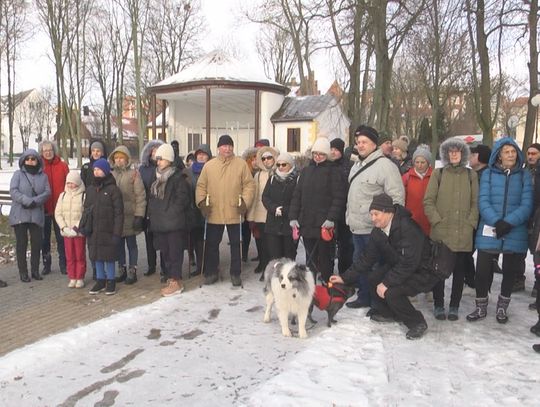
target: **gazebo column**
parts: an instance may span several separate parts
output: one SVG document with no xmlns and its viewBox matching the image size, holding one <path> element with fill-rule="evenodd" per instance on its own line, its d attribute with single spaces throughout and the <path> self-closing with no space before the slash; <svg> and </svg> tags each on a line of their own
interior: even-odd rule
<svg viewBox="0 0 540 407">
<path fill-rule="evenodd" d="M 157 132 L 156 123 L 156 108 L 157 98 L 155 93 L 152 97 L 151 105 L 152 111 L 151 110 L 152 118 L 152 139 L 157 139 L 157 135 L 156 130 Z"/>
<path fill-rule="evenodd" d="M 210 141 L 211 135 L 211 91 L 210 87 L 206 87 L 206 143 L 209 147 L 211 144 L 211 139 Z"/>
<path fill-rule="evenodd" d="M 164 100 L 161 102 L 163 103 L 162 108 L 162 112 L 161 139 L 162 140 L 165 142 L 167 142 L 166 131 L 166 119 L 165 115 L 166 115 L 167 102 L 168 101 Z M 170 116 L 170 111 L 169 114 Z"/>
<path fill-rule="evenodd" d="M 255 134 L 254 133 L 255 138 L 255 142 L 259 140 L 260 138 L 260 130 L 261 102 L 260 104 L 261 93 L 259 90 L 255 90 L 255 116 L 254 120 Z"/>
</svg>

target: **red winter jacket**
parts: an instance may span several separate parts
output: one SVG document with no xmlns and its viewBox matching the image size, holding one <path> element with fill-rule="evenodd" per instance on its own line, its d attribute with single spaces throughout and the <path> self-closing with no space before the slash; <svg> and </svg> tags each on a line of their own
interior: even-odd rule
<svg viewBox="0 0 540 407">
<path fill-rule="evenodd" d="M 412 214 L 412 219 L 418 223 L 425 234 L 429 236 L 431 227 L 429 221 L 426 216 L 424 210 L 423 200 L 432 171 L 430 166 L 422 180 L 420 178 L 413 167 L 402 176 L 405 189 L 405 206 Z"/>
<path fill-rule="evenodd" d="M 69 173 L 68 165 L 57 156 L 55 155 L 53 159 L 49 161 L 41 157 L 44 164 L 43 172 L 47 175 L 51 191 L 51 196 L 45 203 L 45 215 L 54 215 L 56 204 L 60 194 L 64 191 L 67 174 Z"/>
</svg>

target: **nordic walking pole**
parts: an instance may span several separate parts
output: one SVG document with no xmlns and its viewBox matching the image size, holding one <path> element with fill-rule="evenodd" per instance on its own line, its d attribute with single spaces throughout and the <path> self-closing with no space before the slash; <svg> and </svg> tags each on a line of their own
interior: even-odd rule
<svg viewBox="0 0 540 407">
<path fill-rule="evenodd" d="M 206 253 L 207 230 L 207 228 L 208 220 L 206 216 L 205 217 L 204 223 L 203 242 L 203 249 L 201 267 L 200 277 L 200 282 L 199 287 L 202 288 L 202 284 L 204 280 L 205 257 Z M 205 204 L 208 208 L 209 204 L 209 196 L 207 193 L 205 201 Z"/>
<path fill-rule="evenodd" d="M 240 222 L 239 227 L 239 238 L 240 236 L 239 242 L 240 262 L 240 274 L 241 276 L 242 268 L 242 214 L 240 210 L 239 219 Z M 239 207 L 241 207 L 242 199 L 241 195 L 239 193 Z"/>
</svg>

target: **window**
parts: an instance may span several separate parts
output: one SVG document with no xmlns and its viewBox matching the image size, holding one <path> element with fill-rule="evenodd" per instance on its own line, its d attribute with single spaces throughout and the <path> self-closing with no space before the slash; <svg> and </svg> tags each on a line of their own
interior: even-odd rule
<svg viewBox="0 0 540 407">
<path fill-rule="evenodd" d="M 300 128 L 288 128 L 287 131 L 287 152 L 300 152 Z"/>
<path fill-rule="evenodd" d="M 188 133 L 188 152 L 197 149 L 202 143 L 202 134 L 200 133 Z"/>
</svg>

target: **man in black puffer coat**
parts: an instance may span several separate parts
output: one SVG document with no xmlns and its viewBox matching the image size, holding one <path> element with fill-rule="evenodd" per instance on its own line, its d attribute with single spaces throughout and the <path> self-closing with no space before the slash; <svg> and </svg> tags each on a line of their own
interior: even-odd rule
<svg viewBox="0 0 540 407">
<path fill-rule="evenodd" d="M 430 264 L 431 254 L 431 247 L 429 241 L 420 228 L 412 219 L 410 212 L 401 205 L 394 204 L 391 197 L 384 193 L 374 197 L 369 209 L 374 228 L 371 233 L 367 248 L 359 259 L 342 277 L 334 276 L 329 280 L 333 282 L 343 282 L 352 286 L 358 281 L 359 274 L 366 274 L 368 279 L 374 303 L 374 308 L 371 312 L 371 320 L 378 322 L 402 321 L 409 329 L 406 335 L 407 339 L 416 339 L 421 337 L 427 329 L 427 324 L 421 312 L 414 308 L 408 298 L 422 292 L 429 292 L 438 281 L 437 277 L 432 273 Z M 385 263 L 380 264 L 381 258 Z"/>
</svg>

